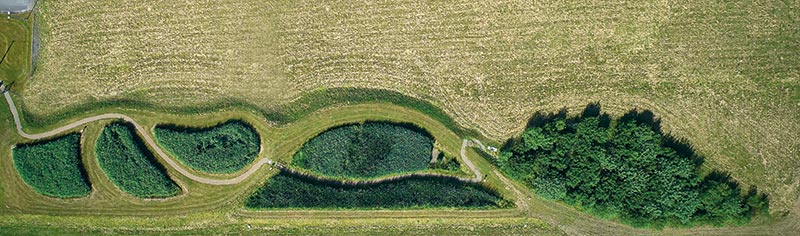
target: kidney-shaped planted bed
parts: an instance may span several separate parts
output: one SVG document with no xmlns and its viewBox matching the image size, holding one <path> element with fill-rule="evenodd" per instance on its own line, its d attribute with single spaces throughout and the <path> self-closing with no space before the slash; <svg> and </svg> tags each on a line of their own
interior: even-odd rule
<svg viewBox="0 0 800 236">
<path fill-rule="evenodd" d="M 357 124 L 350 124 L 332 128 L 316 136 L 303 145 L 295 154 L 292 160 L 292 165 L 318 173 L 325 176 L 351 178 L 370 178 L 394 173 L 419 171 L 427 169 L 430 162 L 433 145 L 433 138 L 425 131 L 411 125 L 380 122 L 366 122 Z"/>
<path fill-rule="evenodd" d="M 155 133 L 158 143 L 184 164 L 194 169 L 211 173 L 232 173 L 238 171 L 252 163 L 260 151 L 260 138 L 253 127 L 243 121 L 233 120 L 213 127 L 203 128 L 182 127 L 171 125 L 160 125 L 155 128 Z"/>
<path fill-rule="evenodd" d="M 391 174 L 423 171 L 429 167 L 432 155 L 433 139 L 429 133 L 413 125 L 370 121 L 362 123 L 342 125 L 328 129 L 305 143 L 295 154 L 291 165 L 310 171 L 309 173 L 299 174 L 293 171 L 283 171 L 267 180 L 265 184 L 249 197 L 245 206 L 252 209 L 298 208 L 313 209 L 409 209 L 432 208 L 488 208 L 507 207 L 513 205 L 501 197 L 494 189 L 483 183 L 475 183 L 454 177 L 436 176 L 415 176 L 400 178 L 386 177 Z M 355 184 L 344 184 L 330 179 L 364 179 L 365 177 L 374 180 Z"/>
<path fill-rule="evenodd" d="M 114 122 L 104 128 L 96 143 L 96 154 L 99 165 L 111 181 L 123 191 L 140 198 L 161 198 L 175 196 L 180 192 L 180 188 L 168 175 L 165 169 L 155 158 L 135 132 L 130 123 Z"/>
</svg>

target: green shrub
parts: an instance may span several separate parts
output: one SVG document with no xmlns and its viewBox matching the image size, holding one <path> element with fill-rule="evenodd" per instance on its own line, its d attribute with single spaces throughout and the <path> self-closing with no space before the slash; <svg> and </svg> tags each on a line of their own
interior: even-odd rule
<svg viewBox="0 0 800 236">
<path fill-rule="evenodd" d="M 105 127 L 98 140 L 96 146 L 96 154 L 100 166 L 114 184 L 118 186 L 121 190 L 137 197 L 146 198 L 153 198 L 168 197 L 177 195 L 180 190 L 178 186 L 167 176 L 166 171 L 155 159 L 151 152 L 147 149 L 139 137 L 135 135 L 134 129 L 130 124 L 117 122 Z"/>
<path fill-rule="evenodd" d="M 180 161 L 194 169 L 212 173 L 233 173 L 252 163 L 258 154 L 260 147 L 260 140 L 256 131 L 249 125 L 242 121 L 232 121 L 213 127 L 200 129 L 174 126 L 156 126 L 155 135 L 160 145 L 173 154 Z"/>
<path fill-rule="evenodd" d="M 615 122 L 605 115 L 600 116 L 598 106 L 597 113 L 585 112 L 582 117 L 568 118 L 563 114 L 534 120 L 519 139 L 510 142 L 498 159 L 499 166 L 512 177 L 524 182 L 543 198 L 558 200 L 580 207 L 601 216 L 618 217 L 629 223 L 640 226 L 662 227 L 666 225 L 737 224 L 748 222 L 753 215 L 763 213 L 768 206 L 765 196 L 758 197 L 754 189 L 743 197 L 737 184 L 724 174 L 716 172 L 703 176 L 699 172 L 702 162 L 689 147 L 661 134 L 658 121 L 653 119 L 651 113 L 632 112 Z"/>
<path fill-rule="evenodd" d="M 308 141 L 294 156 L 292 160 L 293 165 L 328 176 L 341 177 L 374 177 L 393 173 L 423 170 L 429 166 L 433 144 L 433 139 L 426 133 L 418 128 L 378 122 L 368 122 L 361 124 L 353 124 L 336 127 L 322 133 Z"/>
<path fill-rule="evenodd" d="M 338 186 L 333 184 L 317 182 L 313 180 L 281 173 L 269 179 L 266 184 L 249 197 L 245 206 L 252 208 L 359 208 L 382 209 L 439 207 L 474 208 L 488 208 L 505 206 L 510 204 L 498 196 L 495 192 L 476 184 L 466 184 L 451 179 L 441 178 L 419 178 L 399 180 L 372 185 L 355 187 L 349 186 Z"/>
<path fill-rule="evenodd" d="M 461 172 L 460 165 L 460 164 L 456 158 L 448 155 L 446 155 L 443 153 L 439 153 L 439 154 L 436 159 L 437 161 L 434 163 L 430 164 L 430 168 L 433 169 L 438 169 L 453 172 Z"/>
<path fill-rule="evenodd" d="M 17 145 L 13 150 L 13 155 L 14 165 L 24 181 L 39 193 L 49 196 L 63 198 L 70 198 L 86 196 L 92 191 L 85 170 L 81 161 L 79 134 L 70 134 L 52 140 L 44 141 L 28 144 Z"/>
</svg>

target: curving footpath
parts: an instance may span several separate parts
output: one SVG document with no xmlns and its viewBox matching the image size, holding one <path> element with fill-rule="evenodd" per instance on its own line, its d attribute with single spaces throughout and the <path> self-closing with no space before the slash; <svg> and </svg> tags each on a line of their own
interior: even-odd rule
<svg viewBox="0 0 800 236">
<path fill-rule="evenodd" d="M 20 118 L 16 107 L 9 93 L 3 92 L 14 120 L 17 131 L 19 135 L 25 138 L 34 140 L 50 137 L 89 123 L 101 120 L 110 119 L 121 119 L 134 125 L 138 133 L 151 149 L 155 151 L 158 157 L 180 173 L 188 178 L 201 183 L 212 185 L 231 185 L 240 183 L 252 175 L 262 166 L 266 164 L 273 164 L 273 161 L 266 156 L 255 163 L 244 173 L 230 179 L 214 179 L 198 176 L 185 169 L 178 163 L 167 155 L 156 143 L 145 128 L 126 115 L 114 113 L 104 114 L 88 117 L 54 129 L 46 132 L 35 134 L 28 134 L 23 130 Z M 465 182 L 474 183 L 482 181 L 483 177 L 480 172 L 472 162 L 466 156 L 466 148 L 469 140 L 464 139 L 462 143 L 460 154 L 463 161 L 475 174 L 476 178 L 463 178 L 459 177 L 455 179 Z M 282 170 L 294 173 L 296 171 L 282 165 L 275 165 Z M 410 176 L 396 176 L 388 178 L 395 179 L 399 177 L 404 178 L 420 175 L 421 174 L 407 174 Z M 0 84 L 0 91 L 6 91 L 5 85 Z M 369 180 L 372 181 L 389 181 L 387 180 Z"/>
<path fill-rule="evenodd" d="M 516 205 L 522 208 L 528 208 L 528 204 L 525 200 L 525 195 L 511 183 L 512 182 L 494 168 L 492 173 L 499 178 L 507 187 L 507 189 L 513 191 L 517 198 Z M 471 140 L 476 144 L 481 151 L 488 153 L 486 150 L 486 146 L 477 139 Z M 462 156 L 463 154 L 464 148 L 462 145 Z"/>
<path fill-rule="evenodd" d="M 9 93 L 5 92 L 4 95 L 12 114 L 17 131 L 20 136 L 29 139 L 41 139 L 53 136 L 88 123 L 106 119 L 121 119 L 134 125 L 137 131 L 145 142 L 156 152 L 157 156 L 163 160 L 180 173 L 188 178 L 201 183 L 212 185 L 231 185 L 240 183 L 258 170 L 263 164 L 273 164 L 269 158 L 265 157 L 261 159 L 250 167 L 245 173 L 236 177 L 229 179 L 212 179 L 198 176 L 185 169 L 174 160 L 167 155 L 155 142 L 144 127 L 137 123 L 131 118 L 125 115 L 113 113 L 97 115 L 85 118 L 55 129 L 46 132 L 35 134 L 28 134 L 23 130 L 17 109 Z M 0 86 L 0 91 L 5 91 L 5 84 Z"/>
</svg>

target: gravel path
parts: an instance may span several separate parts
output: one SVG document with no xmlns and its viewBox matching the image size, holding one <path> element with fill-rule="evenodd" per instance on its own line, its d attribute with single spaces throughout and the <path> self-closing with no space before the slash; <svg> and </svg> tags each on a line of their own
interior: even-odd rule
<svg viewBox="0 0 800 236">
<path fill-rule="evenodd" d="M 254 164 L 243 174 L 230 179 L 214 179 L 198 176 L 185 169 L 178 163 L 167 155 L 156 143 L 145 128 L 136 122 L 131 118 L 125 115 L 113 113 L 97 115 L 85 118 L 55 129 L 46 132 L 35 134 L 28 134 L 23 130 L 17 109 L 10 95 L 7 91 L 4 95 L 12 114 L 17 131 L 21 137 L 34 140 L 51 137 L 77 127 L 96 121 L 108 119 L 121 119 L 134 125 L 137 131 L 146 143 L 156 152 L 157 156 L 173 168 L 186 177 L 198 182 L 211 185 L 231 185 L 240 183 L 258 170 L 263 164 L 271 164 L 273 161 L 266 157 L 263 158 Z M 0 91 L 5 90 L 5 85 L 0 85 Z"/>
<path fill-rule="evenodd" d="M 198 182 L 211 185 L 230 185 L 237 184 L 248 178 L 253 174 L 262 166 L 266 164 L 271 164 L 274 162 L 267 157 L 262 158 L 254 164 L 244 173 L 238 176 L 228 179 L 214 179 L 198 176 L 185 169 L 178 163 L 167 155 L 156 143 L 145 128 L 126 115 L 114 113 L 104 114 L 88 117 L 43 133 L 31 134 L 27 133 L 23 130 L 17 109 L 10 95 L 7 91 L 4 95 L 12 114 L 17 131 L 21 137 L 33 140 L 51 137 L 91 122 L 108 119 L 121 119 L 134 125 L 137 131 L 146 143 L 157 155 L 161 159 L 184 176 Z M 459 180 L 463 182 L 475 183 L 483 181 L 483 176 L 480 171 L 471 161 L 466 154 L 466 148 L 470 140 L 464 139 L 462 143 L 460 154 L 462 160 L 475 174 L 474 178 L 455 177 Z M 389 177 L 391 179 L 381 180 L 370 180 L 363 183 L 378 181 L 385 181 L 427 174 L 408 174 L 404 175 Z M 285 171 L 294 171 L 289 168 L 279 165 L 280 168 Z M 0 85 L 0 91 L 5 90 L 5 85 Z M 446 177 L 436 174 L 430 174 L 440 177 Z"/>
</svg>

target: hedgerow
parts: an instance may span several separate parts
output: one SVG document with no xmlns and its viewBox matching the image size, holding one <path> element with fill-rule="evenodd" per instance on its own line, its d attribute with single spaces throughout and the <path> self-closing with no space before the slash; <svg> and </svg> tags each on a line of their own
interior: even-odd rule
<svg viewBox="0 0 800 236">
<path fill-rule="evenodd" d="M 157 126 L 154 131 L 160 145 L 173 154 L 178 160 L 195 169 L 212 173 L 230 173 L 238 171 L 251 163 L 258 154 L 260 146 L 260 140 L 256 131 L 249 125 L 242 121 L 236 121 L 229 122 L 213 127 L 200 129 L 167 125 Z"/>
<path fill-rule="evenodd" d="M 96 155 L 100 166 L 107 175 L 111 181 L 123 191 L 140 198 L 155 198 L 168 197 L 177 195 L 180 190 L 176 183 L 167 176 L 166 171 L 157 161 L 141 140 L 135 133 L 134 128 L 129 124 L 125 123 L 115 122 L 105 127 L 98 140 L 96 146 Z"/>
<path fill-rule="evenodd" d="M 368 122 L 360 124 L 354 124 L 336 127 L 322 133 L 305 143 L 295 155 L 292 160 L 293 165 L 329 176 L 340 177 L 374 177 L 392 173 L 424 170 L 429 166 L 433 144 L 433 139 L 425 132 L 417 128 L 406 126 L 380 122 Z"/>
<path fill-rule="evenodd" d="M 65 136 L 50 140 L 28 144 L 17 145 L 13 150 L 13 158 L 15 167 L 24 181 L 39 193 L 49 196 L 61 198 L 71 198 L 87 196 L 91 191 L 90 184 L 81 160 L 79 134 L 70 134 Z"/>
<path fill-rule="evenodd" d="M 454 180 L 441 178 L 423 178 L 407 179 L 365 186 L 339 186 L 320 182 L 283 173 L 281 173 L 267 180 L 266 184 L 249 197 L 246 203 L 246 207 L 259 209 L 268 208 L 358 208 L 381 209 L 441 207 L 456 208 L 482 208 L 505 207 L 510 205 L 495 192 L 477 184 L 466 184 Z"/>
<path fill-rule="evenodd" d="M 753 189 L 743 195 L 737 184 L 723 173 L 700 174 L 701 161 L 688 146 L 661 134 L 657 119 L 653 121 L 651 113 L 632 112 L 620 119 L 614 121 L 605 115 L 599 115 L 599 107 L 589 107 L 582 117 L 566 118 L 566 114 L 535 119 L 520 138 L 510 142 L 499 158 L 499 166 L 512 177 L 526 183 L 541 197 L 565 202 L 601 216 L 619 218 L 634 225 L 660 227 L 667 225 L 726 224 L 741 224 L 749 221 L 753 215 L 767 214 L 768 204 L 766 197 Z"/>
</svg>

